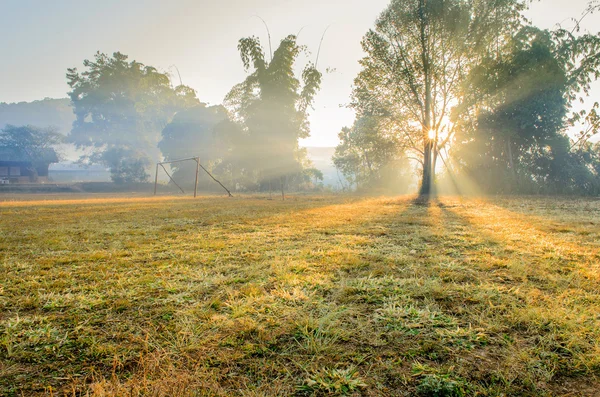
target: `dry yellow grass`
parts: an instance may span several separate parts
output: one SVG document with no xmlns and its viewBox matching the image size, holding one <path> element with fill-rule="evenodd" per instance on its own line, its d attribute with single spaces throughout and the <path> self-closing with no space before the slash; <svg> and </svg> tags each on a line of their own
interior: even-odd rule
<svg viewBox="0 0 600 397">
<path fill-rule="evenodd" d="M 600 200 L 509 198 L 490 200 L 442 198 L 427 205 L 415 205 L 410 197 L 296 197 L 284 202 L 253 197 L 188 199 L 168 197 L 76 199 L 63 196 L 42 202 L 13 199 L 0 205 L 0 395 L 186 396 L 353 395 L 377 396 L 546 395 L 598 395 L 600 368 Z"/>
</svg>

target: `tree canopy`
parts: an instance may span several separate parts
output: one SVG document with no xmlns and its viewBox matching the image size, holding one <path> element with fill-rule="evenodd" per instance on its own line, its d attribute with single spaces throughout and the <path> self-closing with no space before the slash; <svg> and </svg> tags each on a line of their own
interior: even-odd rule
<svg viewBox="0 0 600 397">
<path fill-rule="evenodd" d="M 413 165 L 420 179 L 419 191 L 424 197 L 435 192 L 436 173 L 445 168 L 446 175 L 457 174 L 476 180 L 486 192 L 597 192 L 599 147 L 589 139 L 600 132 L 597 104 L 588 110 L 574 112 L 573 102 L 588 95 L 592 82 L 600 76 L 600 36 L 580 31 L 578 19 L 574 29 L 540 30 L 523 17 L 528 0 L 392 0 L 362 40 L 364 54 L 353 87 L 350 106 L 357 112 L 354 124 L 341 130 L 333 162 L 345 177 L 359 187 L 378 187 L 386 184 L 407 185 L 405 170 Z M 311 133 L 308 117 L 315 95 L 320 90 L 322 75 L 311 61 L 299 68 L 298 61 L 308 52 L 295 35 L 287 35 L 273 51 L 265 51 L 258 37 L 241 38 L 237 46 L 247 77 L 228 92 L 222 106 L 205 106 L 189 86 L 173 86 L 168 75 L 116 52 L 111 56 L 101 53 L 83 62 L 84 70 L 68 69 L 69 94 L 76 117 L 68 140 L 86 152 L 81 161 L 109 165 L 115 182 L 143 181 L 148 177 L 147 168 L 152 160 L 199 156 L 210 169 L 241 189 L 271 189 L 273 182 L 304 187 L 320 178 L 298 141 Z M 567 131 L 578 123 L 584 126 L 578 136 L 569 136 Z M 195 172 L 177 164 L 174 171 L 180 174 Z M 587 14 L 599 11 L 600 5 L 591 1 Z"/>
<path fill-rule="evenodd" d="M 344 172 L 351 164 L 367 163 L 360 157 L 374 140 L 389 137 L 389 130 L 393 131 L 394 142 L 419 164 L 421 175 L 420 194 L 432 193 L 439 158 L 443 161 L 447 174 L 458 173 L 475 180 L 485 192 L 571 192 L 590 193 L 597 191 L 598 179 L 596 160 L 598 147 L 590 143 L 590 137 L 599 132 L 596 105 L 589 111 L 571 112 L 573 101 L 584 97 L 589 91 L 591 82 L 600 77 L 600 36 L 588 33 L 580 34 L 577 27 L 570 31 L 560 28 L 550 32 L 537 29 L 521 16 L 527 2 L 518 0 L 504 0 L 491 2 L 458 0 L 393 0 L 364 38 L 362 44 L 366 55 L 361 61 L 362 69 L 355 80 L 352 105 L 358 115 L 357 120 L 376 118 L 392 126 L 385 131 L 373 132 L 369 142 L 356 141 L 357 126 L 342 131 L 335 164 Z M 585 125 L 578 137 L 571 139 L 565 132 L 579 122 Z M 591 3 L 587 13 L 597 11 L 599 5 Z M 351 140 L 355 142 L 356 149 L 348 150 Z"/>
<path fill-rule="evenodd" d="M 422 177 L 420 192 L 425 195 L 430 193 L 438 155 L 449 142 L 454 132 L 453 120 L 463 95 L 461 87 L 470 70 L 481 59 L 492 53 L 492 44 L 504 42 L 512 29 L 519 24 L 521 5 L 518 1 L 506 0 L 490 2 L 455 0 L 393 0 L 377 21 L 374 29 L 367 32 L 362 43 L 366 56 L 361 61 L 362 70 L 356 78 L 353 96 L 353 106 L 360 115 L 374 115 L 387 118 L 392 122 L 405 147 L 411 150 L 421 164 Z"/>
<path fill-rule="evenodd" d="M 158 145 L 166 161 L 195 157 L 199 157 L 201 162 L 210 168 L 222 161 L 227 154 L 227 143 L 217 126 L 228 118 L 225 108 L 221 106 L 208 106 L 201 104 L 195 107 L 178 112 L 173 119 L 162 131 L 162 139 Z M 191 163 L 178 163 L 173 165 L 174 171 L 174 177 L 181 181 L 191 181 L 196 169 L 196 165 Z"/>
<path fill-rule="evenodd" d="M 121 180 L 117 175 L 126 171 L 136 176 L 134 180 L 144 179 L 145 173 L 138 169 L 159 155 L 156 150 L 161 131 L 176 112 L 198 104 L 195 91 L 183 85 L 172 87 L 168 74 L 159 72 L 156 68 L 134 61 L 129 62 L 127 55 L 117 52 L 110 57 L 102 53 L 97 53 L 93 60 L 85 60 L 83 64 L 86 70 L 80 73 L 76 68 L 68 69 L 67 78 L 71 89 L 69 93 L 76 119 L 68 139 L 79 148 L 90 150 L 84 159 L 91 162 L 103 163 L 109 166 L 114 179 Z"/>
<path fill-rule="evenodd" d="M 20 126 L 6 125 L 0 132 L 0 159 L 22 163 L 28 163 L 28 168 L 31 176 L 35 182 L 39 175 L 47 176 L 48 165 L 59 161 L 60 157 L 56 150 L 57 146 L 64 142 L 64 136 L 58 133 L 51 128 L 42 129 L 31 125 Z"/>
<path fill-rule="evenodd" d="M 572 47 L 578 45 L 566 42 L 554 32 L 540 30 L 527 25 L 513 36 L 507 47 L 506 54 L 500 59 L 487 59 L 473 70 L 465 88 L 476 105 L 473 109 L 474 122 L 463 124 L 457 137 L 453 158 L 459 170 L 472 179 L 485 191 L 507 193 L 592 193 L 598 191 L 597 155 L 595 146 L 586 143 L 594 127 L 594 108 L 586 118 L 591 128 L 581 134 L 578 144 L 566 135 L 566 131 L 584 112 L 569 115 L 573 99 L 584 93 L 596 70 L 575 67 L 574 59 L 583 64 L 587 64 L 589 58 L 594 58 L 595 54 L 573 53 Z M 571 55 L 564 57 L 565 46 L 570 47 Z M 584 49 L 595 51 L 593 46 Z"/>
<path fill-rule="evenodd" d="M 348 182 L 355 184 L 359 188 L 378 188 L 394 186 L 396 191 L 407 192 L 410 181 L 406 174 L 409 169 L 407 157 L 401 144 L 400 138 L 395 132 L 392 125 L 385 120 L 372 116 L 364 116 L 356 121 L 351 128 L 345 127 L 339 134 L 340 143 L 336 148 L 333 158 L 334 165 L 340 170 Z"/>
<path fill-rule="evenodd" d="M 0 132 L 0 148 L 11 151 L 17 156 L 28 159 L 33 162 L 40 161 L 53 160 L 50 162 L 57 162 L 58 158 L 55 150 L 57 145 L 64 143 L 64 136 L 60 134 L 51 128 L 44 129 L 30 125 L 22 126 L 6 125 Z"/>
<path fill-rule="evenodd" d="M 225 101 L 234 121 L 241 127 L 243 144 L 234 148 L 234 157 L 249 179 L 255 178 L 259 183 L 269 183 L 273 180 L 301 171 L 306 156 L 298 146 L 298 140 L 309 136 L 308 110 L 320 85 L 322 76 L 312 63 L 308 63 L 299 77 L 294 74 L 294 67 L 298 56 L 305 48 L 297 44 L 297 36 L 289 35 L 281 41 L 279 46 L 268 61 L 258 38 L 252 37 L 240 39 L 238 47 L 244 67 L 250 73 L 244 81 L 231 89 Z"/>
</svg>

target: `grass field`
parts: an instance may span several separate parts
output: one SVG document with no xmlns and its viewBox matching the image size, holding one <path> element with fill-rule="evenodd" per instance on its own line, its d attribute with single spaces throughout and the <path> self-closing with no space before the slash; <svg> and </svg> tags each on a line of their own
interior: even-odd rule
<svg viewBox="0 0 600 397">
<path fill-rule="evenodd" d="M 591 396 L 600 395 L 600 200 L 525 198 L 472 199 L 441 198 L 426 205 L 416 205 L 411 198 L 329 197 L 295 197 L 284 202 L 257 198 L 108 198 L 72 200 L 27 201 L 22 197 L 0 203 L 0 395 L 181 396 L 268 396 L 291 395 L 433 396 Z"/>
</svg>

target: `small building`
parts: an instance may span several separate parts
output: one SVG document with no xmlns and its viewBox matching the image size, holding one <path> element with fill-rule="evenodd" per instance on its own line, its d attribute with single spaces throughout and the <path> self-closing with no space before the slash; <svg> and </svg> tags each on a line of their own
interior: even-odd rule
<svg viewBox="0 0 600 397">
<path fill-rule="evenodd" d="M 47 148 L 34 155 L 27 153 L 23 150 L 7 147 L 0 147 L 0 184 L 12 183 L 41 183 L 48 182 L 48 169 L 50 164 L 59 162 L 57 153 L 51 148 Z"/>
<path fill-rule="evenodd" d="M 69 183 L 92 182 L 111 182 L 111 175 L 109 170 L 104 166 L 99 164 L 87 165 L 83 165 L 71 162 L 63 162 L 61 163 L 51 164 L 49 168 L 49 180 L 55 183 Z"/>
</svg>

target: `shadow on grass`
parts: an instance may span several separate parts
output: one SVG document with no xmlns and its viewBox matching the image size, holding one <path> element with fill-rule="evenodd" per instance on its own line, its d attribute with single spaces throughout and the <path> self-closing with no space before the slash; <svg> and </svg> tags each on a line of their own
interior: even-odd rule
<svg viewBox="0 0 600 397">
<path fill-rule="evenodd" d="M 108 395 L 142 390 L 142 394 L 186 395 L 176 384 L 184 385 L 190 390 L 209 390 L 216 395 L 232 395 L 242 390 L 248 395 L 292 395 L 300 387 L 314 387 L 315 394 L 325 393 L 331 382 L 366 386 L 366 393 L 391 396 L 414 392 L 426 375 L 470 383 L 480 393 L 513 395 L 536 390 L 535 383 L 556 381 L 548 368 L 555 363 L 540 356 L 561 346 L 548 338 L 553 334 L 537 322 L 543 313 L 521 311 L 516 318 L 513 311 L 527 309 L 526 294 L 533 290 L 527 279 L 519 279 L 513 268 L 523 247 L 510 247 L 464 215 L 454 202 L 432 201 L 428 206 L 416 205 L 405 197 L 393 199 L 359 199 L 348 202 L 321 201 L 277 204 L 251 202 L 244 208 L 233 202 L 222 208 L 204 208 L 177 203 L 159 217 L 148 208 L 132 212 L 99 213 L 86 238 L 132 244 L 128 247 L 97 246 L 95 251 L 68 261 L 66 251 L 77 248 L 77 237 L 66 222 L 65 241 L 45 241 L 43 236 L 61 231 L 48 222 L 40 224 L 39 242 L 48 249 L 34 254 L 10 250 L 9 263 L 14 266 L 2 285 L 13 306 L 2 305 L 2 315 L 10 318 L 12 355 L 1 359 L 29 369 L 22 372 L 57 386 L 56 365 L 61 365 L 59 376 L 87 375 L 79 384 L 83 391 L 90 380 Z M 128 235 L 141 222 L 147 222 L 144 233 Z M 40 284 L 46 289 L 29 300 L 28 295 Z M 89 375 L 91 366 L 97 371 L 95 380 Z M 38 267 L 40 259 L 46 260 L 43 270 Z M 6 382 L 18 382 L 13 374 Z M 543 300 L 530 305 L 541 308 Z M 80 219 L 93 215 L 80 212 Z"/>
</svg>

